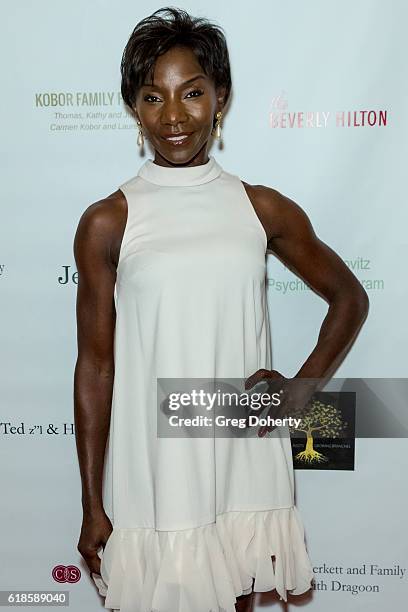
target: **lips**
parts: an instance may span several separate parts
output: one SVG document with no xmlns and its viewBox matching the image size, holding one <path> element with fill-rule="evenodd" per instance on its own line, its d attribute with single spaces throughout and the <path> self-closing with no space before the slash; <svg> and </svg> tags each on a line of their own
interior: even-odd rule
<svg viewBox="0 0 408 612">
<path fill-rule="evenodd" d="M 162 136 L 163 139 L 170 144 L 177 146 L 183 145 L 189 138 L 192 134 L 193 133 L 187 133 L 183 132 L 185 133 L 170 134 Z"/>
</svg>

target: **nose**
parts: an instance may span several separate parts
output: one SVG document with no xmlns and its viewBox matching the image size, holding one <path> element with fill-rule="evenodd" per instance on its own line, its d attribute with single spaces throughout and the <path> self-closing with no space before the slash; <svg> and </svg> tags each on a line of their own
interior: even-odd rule
<svg viewBox="0 0 408 612">
<path fill-rule="evenodd" d="M 167 100 L 162 106 L 161 119 L 161 123 L 165 125 L 176 125 L 184 122 L 188 119 L 184 108 L 182 104 L 177 100 Z"/>
</svg>

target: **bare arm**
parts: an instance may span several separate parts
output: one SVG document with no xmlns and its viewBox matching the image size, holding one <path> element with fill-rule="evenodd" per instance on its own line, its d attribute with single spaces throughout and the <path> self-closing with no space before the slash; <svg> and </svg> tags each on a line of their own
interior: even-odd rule
<svg viewBox="0 0 408 612">
<path fill-rule="evenodd" d="M 268 239 L 268 247 L 283 263 L 306 283 L 315 292 L 328 302 L 329 308 L 326 316 L 323 321 L 315 348 L 296 374 L 296 377 L 329 379 L 338 367 L 350 349 L 367 316 L 369 304 L 368 295 L 358 280 L 338 255 L 316 235 L 308 217 L 300 206 L 274 189 L 262 186 L 249 186 L 245 184 L 248 193 L 265 228 Z"/>
<path fill-rule="evenodd" d="M 78 273 L 77 302 L 76 306 L 78 355 L 74 375 L 74 413 L 77 449 L 82 485 L 83 528 L 78 548 L 92 570 L 99 573 L 99 566 L 96 551 L 101 543 L 105 542 L 112 527 L 104 512 L 102 494 L 102 479 L 106 444 L 109 432 L 114 375 L 114 360 L 113 349 L 116 314 L 114 300 L 114 288 L 116 280 L 115 245 L 119 217 L 114 199 L 107 198 L 89 206 L 81 216 L 74 240 L 74 252 Z"/>
</svg>

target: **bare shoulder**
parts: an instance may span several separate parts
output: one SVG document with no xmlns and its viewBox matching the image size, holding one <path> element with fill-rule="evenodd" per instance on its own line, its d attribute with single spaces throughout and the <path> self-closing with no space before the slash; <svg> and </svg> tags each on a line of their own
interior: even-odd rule
<svg viewBox="0 0 408 612">
<path fill-rule="evenodd" d="M 92 203 L 83 211 L 79 220 L 74 239 L 74 253 L 76 258 L 80 258 L 82 254 L 89 254 L 89 250 L 99 251 L 101 255 L 104 255 L 107 261 L 116 267 L 117 259 L 124 230 L 127 218 L 127 204 L 126 199 L 122 191 L 119 189 L 102 199 Z"/>
<path fill-rule="evenodd" d="M 248 196 L 252 203 L 257 214 L 264 226 L 268 239 L 272 241 L 289 234 L 296 235 L 296 233 L 309 232 L 313 232 L 313 228 L 307 215 L 300 205 L 274 188 L 262 185 L 252 185 L 242 181 Z"/>
</svg>

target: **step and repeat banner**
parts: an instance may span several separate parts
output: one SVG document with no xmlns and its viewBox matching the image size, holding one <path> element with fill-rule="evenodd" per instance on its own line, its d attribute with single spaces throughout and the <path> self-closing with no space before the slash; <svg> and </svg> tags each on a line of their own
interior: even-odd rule
<svg viewBox="0 0 408 612">
<path fill-rule="evenodd" d="M 232 98 L 222 123 L 222 146 L 215 140 L 210 152 L 223 167 L 249 183 L 271 186 L 295 201 L 306 211 L 318 236 L 338 253 L 364 286 L 370 298 L 370 313 L 360 335 L 336 374 L 344 380 L 361 379 L 368 401 L 384 419 L 394 418 L 394 435 L 356 436 L 344 462 L 316 460 L 325 451 L 306 439 L 295 463 L 296 502 L 305 526 L 306 539 L 315 574 L 314 590 L 283 605 L 273 593 L 257 595 L 256 610 L 295 610 L 299 604 L 312 612 L 406 609 L 408 558 L 406 511 L 407 442 L 392 407 L 406 398 L 386 381 L 407 378 L 406 270 L 408 214 L 405 199 L 407 147 L 407 82 L 405 74 L 407 3 L 370 0 L 235 2 L 232 6 L 211 0 L 177 5 L 194 15 L 208 17 L 224 28 L 229 46 L 233 81 Z M 69 607 L 76 612 L 103 610 L 103 603 L 76 548 L 81 524 L 81 498 L 73 419 L 73 375 L 76 357 L 75 299 L 78 280 L 72 245 L 79 218 L 87 206 L 115 191 L 153 153 L 148 147 L 140 156 L 135 123 L 126 112 L 120 97 L 120 60 L 126 41 L 137 22 L 164 4 L 106 0 L 37 3 L 19 0 L 2 4 L 4 27 L 1 41 L 2 119 L 1 157 L 2 197 L 0 232 L 1 349 L 0 470 L 2 489 L 0 512 L 0 591 L 69 591 Z M 268 256 L 268 304 L 270 312 L 274 367 L 287 376 L 293 376 L 315 346 L 328 305 L 270 252 Z M 382 378 L 385 385 L 369 386 Z"/>
</svg>

